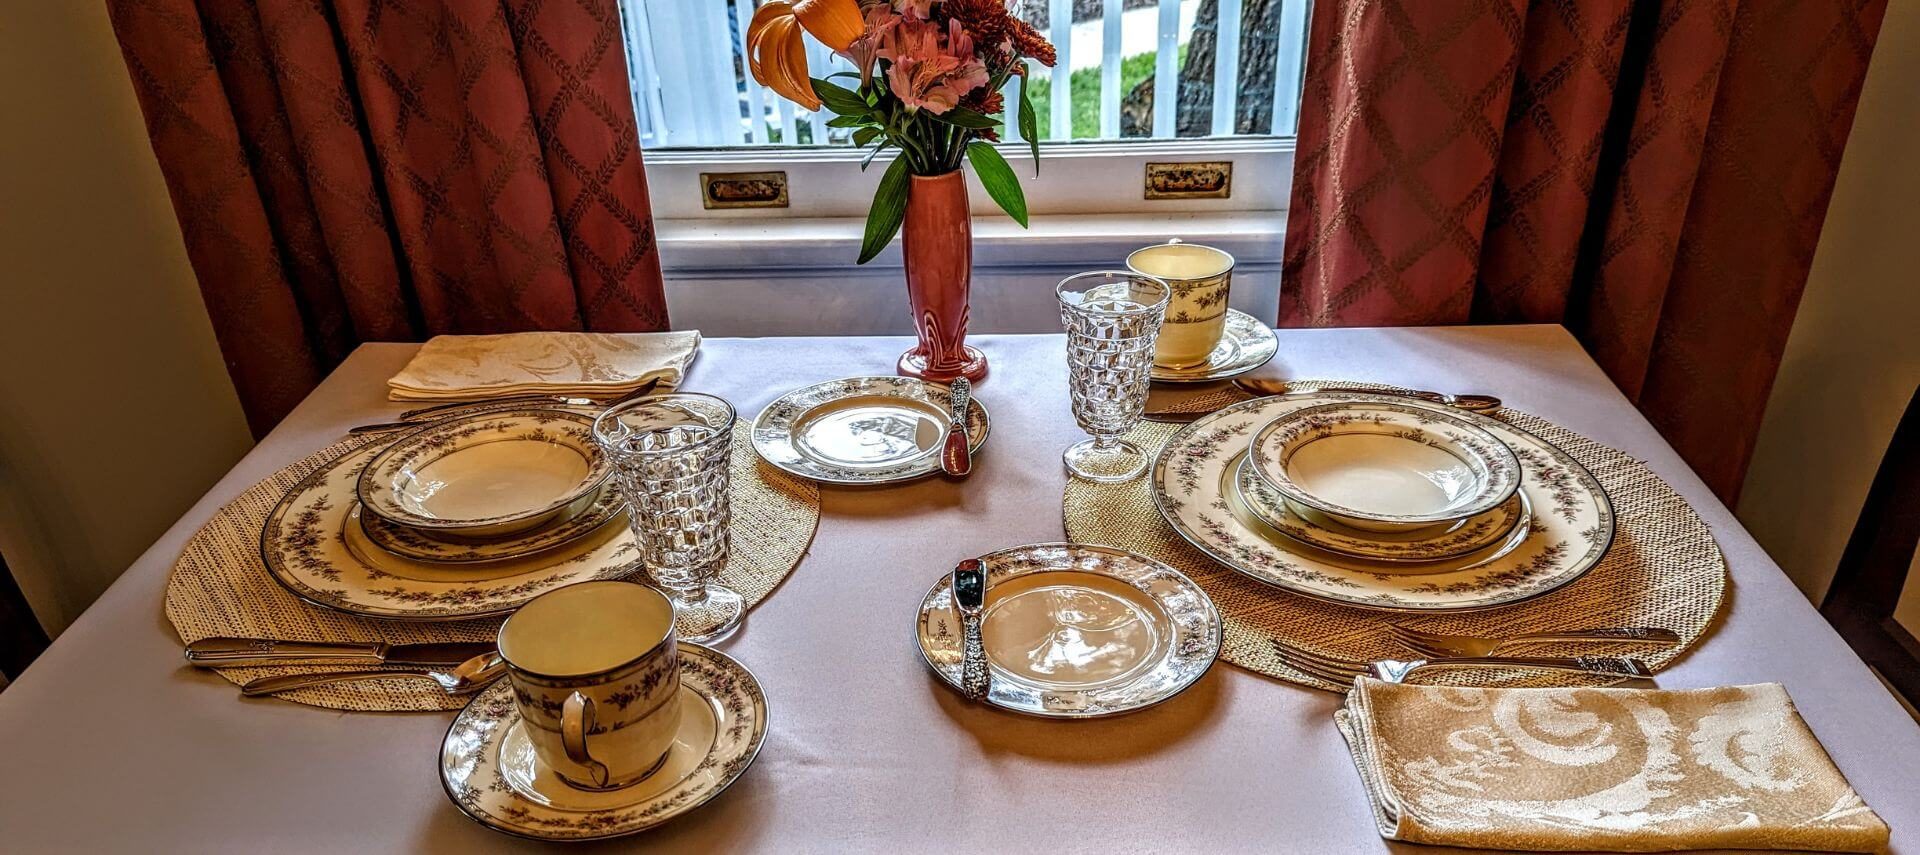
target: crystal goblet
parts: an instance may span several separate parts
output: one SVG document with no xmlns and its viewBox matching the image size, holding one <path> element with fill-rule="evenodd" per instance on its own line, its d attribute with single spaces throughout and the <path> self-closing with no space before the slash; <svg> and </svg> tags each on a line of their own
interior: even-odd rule
<svg viewBox="0 0 1920 855">
<path fill-rule="evenodd" d="M 1063 455 L 1066 468 L 1075 476 L 1102 483 L 1119 483 L 1139 477 L 1146 469 L 1148 457 L 1144 450 L 1119 438 L 1135 426 L 1143 415 L 1154 358 L 1155 344 L 1171 294 L 1170 285 L 1156 277 L 1124 271 L 1096 271 L 1069 276 L 1055 287 L 1066 332 L 1070 399 L 1076 423 L 1092 437 L 1068 448 Z"/>
</svg>

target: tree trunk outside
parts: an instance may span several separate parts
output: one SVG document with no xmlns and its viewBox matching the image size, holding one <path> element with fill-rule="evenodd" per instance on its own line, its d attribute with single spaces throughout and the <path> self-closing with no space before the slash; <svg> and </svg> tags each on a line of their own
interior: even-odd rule
<svg viewBox="0 0 1920 855">
<path fill-rule="evenodd" d="M 1275 65 L 1277 59 L 1280 0 L 1243 0 L 1235 134 L 1266 134 L 1275 132 L 1271 129 Z M 1218 34 L 1218 0 L 1202 0 L 1180 74 L 1176 120 L 1177 137 L 1201 137 L 1212 133 L 1213 76 Z M 1150 136 L 1152 130 L 1154 77 L 1150 75 L 1123 98 L 1121 109 L 1122 137 Z"/>
</svg>

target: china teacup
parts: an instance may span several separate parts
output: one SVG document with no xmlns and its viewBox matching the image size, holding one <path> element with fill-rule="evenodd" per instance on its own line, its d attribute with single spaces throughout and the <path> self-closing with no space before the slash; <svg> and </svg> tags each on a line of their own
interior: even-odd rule
<svg viewBox="0 0 1920 855">
<path fill-rule="evenodd" d="M 1159 278 L 1172 286 L 1172 294 L 1155 349 L 1155 364 L 1170 368 L 1188 368 L 1204 364 L 1221 340 L 1225 329 L 1234 259 L 1229 253 L 1212 247 L 1185 243 L 1176 238 L 1165 243 L 1136 250 L 1127 257 L 1127 266 L 1131 271 Z"/>
<path fill-rule="evenodd" d="M 540 761 L 567 783 L 589 791 L 615 789 L 637 783 L 661 767 L 677 734 L 681 705 L 675 701 L 680 686 L 673 606 L 665 596 L 648 586 L 612 580 L 576 583 L 535 597 L 508 618 L 499 631 L 498 644 L 526 732 Z"/>
</svg>

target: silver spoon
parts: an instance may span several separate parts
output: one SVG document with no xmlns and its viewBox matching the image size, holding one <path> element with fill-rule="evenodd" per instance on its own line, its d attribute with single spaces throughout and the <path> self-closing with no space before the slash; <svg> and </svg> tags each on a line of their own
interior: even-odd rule
<svg viewBox="0 0 1920 855">
<path fill-rule="evenodd" d="M 1493 396 L 1472 394 L 1456 395 L 1420 390 L 1395 392 L 1353 387 L 1325 386 L 1315 390 L 1293 390 L 1286 381 L 1255 378 L 1239 378 L 1232 381 L 1237 388 L 1255 395 L 1277 395 L 1296 394 L 1308 391 L 1397 395 L 1425 400 L 1468 411 L 1479 412 L 1498 409 L 1504 405 L 1501 399 Z"/>
<path fill-rule="evenodd" d="M 265 677 L 253 680 L 241 686 L 241 694 L 247 698 L 335 683 L 377 679 L 408 678 L 428 679 L 438 683 L 448 694 L 459 695 L 478 691 L 505 672 L 505 662 L 496 651 L 479 655 L 463 661 L 450 671 L 425 670 L 357 671 Z"/>
</svg>

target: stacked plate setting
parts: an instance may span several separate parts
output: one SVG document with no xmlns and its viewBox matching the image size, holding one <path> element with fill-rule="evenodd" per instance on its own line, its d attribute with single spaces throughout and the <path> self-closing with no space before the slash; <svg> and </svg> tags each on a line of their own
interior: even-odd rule
<svg viewBox="0 0 1920 855">
<path fill-rule="evenodd" d="M 1613 538 L 1614 518 L 1608 499 L 1595 478 L 1563 451 L 1521 429 L 1486 416 L 1396 395 L 1324 392 L 1260 398 L 1224 408 L 1183 427 L 1170 438 L 1156 463 L 1151 488 L 1160 511 L 1180 535 L 1226 566 L 1268 584 L 1333 603 L 1399 611 L 1443 611 L 1491 608 L 1539 596 L 1575 580 L 1596 565 Z"/>
<path fill-rule="evenodd" d="M 504 614 L 538 594 L 572 582 L 625 575 L 637 557 L 621 500 L 609 482 L 610 468 L 592 439 L 594 409 L 563 407 L 496 408 L 433 422 L 387 443 L 360 447 L 325 463 L 294 486 L 269 515 L 261 535 L 262 557 L 272 577 L 310 603 L 362 616 L 404 620 L 453 620 Z"/>
</svg>

